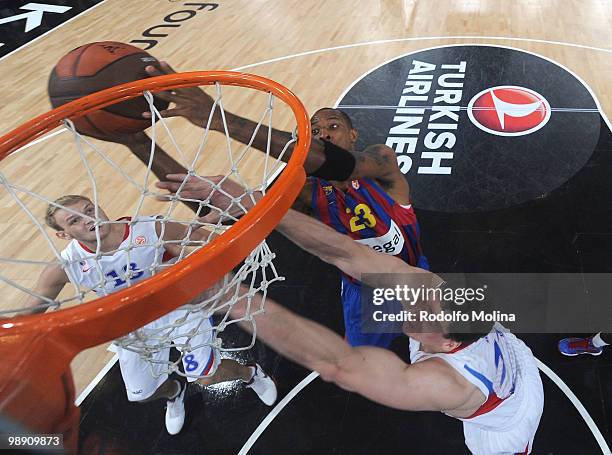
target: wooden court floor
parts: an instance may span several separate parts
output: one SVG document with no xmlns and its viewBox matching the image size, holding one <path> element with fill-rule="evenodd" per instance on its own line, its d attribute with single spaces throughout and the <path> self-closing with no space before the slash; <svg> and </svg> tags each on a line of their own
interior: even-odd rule
<svg viewBox="0 0 612 455">
<path fill-rule="evenodd" d="M 127 42 L 144 48 L 154 44 L 148 51 L 180 71 L 221 69 L 246 71 L 270 78 L 287 86 L 298 95 L 310 112 L 319 107 L 334 105 L 342 94 L 365 73 L 398 56 L 432 47 L 462 44 L 505 46 L 534 53 L 552 60 L 573 72 L 591 88 L 599 101 L 603 116 L 612 117 L 612 0 L 481 0 L 367 0 L 359 2 L 344 0 L 324 1 L 270 0 L 266 1 L 224 0 L 209 3 L 167 0 L 106 0 L 0 60 L 0 88 L 5 100 L 0 106 L 0 132 L 4 133 L 50 108 L 46 91 L 48 75 L 57 60 L 68 51 L 85 43 L 105 40 Z M 27 183 L 55 197 L 70 192 L 87 191 L 87 184 L 71 177 L 74 157 L 67 158 L 63 151 L 71 145 L 67 135 L 60 135 L 38 145 L 36 152 L 45 157 L 44 162 L 36 159 L 26 150 L 11 158 L 9 172 L 26 176 Z M 20 249 L 36 249 L 36 242 L 10 200 L 5 197 L 0 200 L 0 250 L 9 255 Z M 81 353 L 72 363 L 78 394 L 88 385 L 113 355 L 101 346 Z M 134 202 L 110 193 L 102 196 L 106 211 L 120 216 Z M 126 152 L 119 162 L 132 172 L 139 173 L 140 163 Z M 183 121 L 173 123 L 186 143 L 195 138 Z M 21 283 L 32 285 L 35 276 L 13 277 Z M 248 115 L 254 115 L 247 103 L 236 103 Z M 289 128 L 291 121 L 281 118 L 279 128 Z M 107 184 L 114 186 L 113 176 L 108 176 Z M 11 294 L 10 300 L 20 299 L 19 294 Z M 117 155 L 124 152 L 117 145 Z M 0 24 L 0 36 L 5 32 Z"/>
</svg>

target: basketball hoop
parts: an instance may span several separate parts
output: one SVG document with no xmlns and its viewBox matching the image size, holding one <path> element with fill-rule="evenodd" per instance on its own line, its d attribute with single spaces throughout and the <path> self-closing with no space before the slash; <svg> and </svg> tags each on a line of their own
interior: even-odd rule
<svg viewBox="0 0 612 455">
<path fill-rule="evenodd" d="M 295 200 L 306 178 L 302 166 L 310 144 L 310 122 L 303 105 L 291 91 L 276 82 L 250 74 L 216 71 L 169 74 L 121 85 L 78 99 L 33 119 L 0 138 L 0 160 L 11 158 L 16 151 L 62 126 L 75 138 L 78 151 L 92 180 L 94 203 L 105 188 L 94 176 L 94 167 L 87 164 L 90 155 L 99 154 L 98 147 L 75 131 L 69 120 L 129 99 L 144 95 L 150 101 L 153 132 L 167 130 L 175 146 L 176 141 L 154 107 L 150 93 L 196 86 L 215 85 L 217 95 L 211 117 L 217 108 L 223 113 L 221 87 L 236 86 L 267 94 L 269 101 L 259 124 L 265 119 L 271 127 L 273 100 L 278 99 L 290 108 L 295 118 L 297 134 L 285 147 L 295 143 L 290 160 L 283 170 L 283 163 L 267 154 L 260 185 L 245 185 L 245 197 L 252 197 L 253 191 L 262 191 L 264 196 L 229 228 L 223 228 L 220 222 L 211 228 L 221 234 L 202 242 L 196 252 L 183 253 L 176 264 L 156 268 L 152 277 L 92 301 L 87 301 L 87 290 L 77 288 L 72 297 L 48 305 L 61 307 L 67 301 L 78 305 L 38 315 L 18 316 L 0 320 L 0 350 L 3 362 L 0 367 L 0 410 L 19 422 L 41 432 L 65 432 L 68 437 L 78 411 L 72 406 L 74 392 L 69 364 L 77 352 L 126 335 L 192 300 L 219 281 L 244 260 L 242 267 L 233 280 L 226 277 L 223 286 L 234 285 L 250 273 L 256 273 L 269 264 L 273 255 L 263 241 Z M 52 203 L 52 198 L 13 182 L 0 169 L 0 183 L 7 192 L 7 198 L 17 204 L 44 236 L 49 237 L 26 202 Z M 46 238 L 55 259 L 43 261 L 0 256 L 0 266 L 49 263 L 60 259 L 51 238 Z M 160 219 L 192 225 L 197 224 L 197 215 L 177 219 L 173 211 L 178 202 L 186 202 L 180 196 L 168 204 L 168 212 Z M 152 166 L 150 162 L 143 184 L 133 183 L 140 191 L 137 215 L 145 199 L 156 196 L 147 187 Z M 244 184 L 236 169 L 250 149 L 248 144 L 236 159 L 229 150 L 231 167 L 224 176 L 236 178 Z M 206 175 L 205 170 L 194 168 L 208 136 L 210 118 L 195 159 L 186 167 L 191 174 Z M 27 293 L 33 292 L 9 274 L 5 276 L 0 269 L 0 282 Z M 251 290 L 263 289 L 278 276 L 272 265 L 273 278 L 263 276 L 263 285 L 251 286 Z M 208 299 L 214 303 L 196 309 L 210 313 L 216 309 L 214 302 L 218 292 Z M 267 183 L 282 169 L 281 174 L 270 189 Z M 144 241 L 140 237 L 130 248 L 136 248 Z M 105 156 L 106 161 L 117 167 L 115 159 Z M 134 179 L 124 172 L 126 183 Z M 219 213 L 227 216 L 226 208 L 220 208 Z M 143 352 L 151 347 L 145 342 Z M 170 328 L 180 323 L 173 321 Z M 139 350 L 137 343 L 130 346 Z M 156 139 L 154 133 L 152 151 Z"/>
</svg>

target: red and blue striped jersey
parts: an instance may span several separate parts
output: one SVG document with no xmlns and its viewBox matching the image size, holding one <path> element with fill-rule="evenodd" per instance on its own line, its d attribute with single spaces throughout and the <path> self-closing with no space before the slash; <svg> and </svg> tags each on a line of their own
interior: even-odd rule
<svg viewBox="0 0 612 455">
<path fill-rule="evenodd" d="M 315 217 L 327 225 L 361 243 L 365 244 L 378 251 L 397 256 L 410 265 L 428 269 L 427 259 L 423 254 L 420 242 L 420 231 L 416 216 L 411 205 L 403 206 L 396 202 L 372 179 L 353 180 L 347 192 L 335 187 L 326 180 L 310 177 L 313 189 L 311 203 Z"/>
</svg>

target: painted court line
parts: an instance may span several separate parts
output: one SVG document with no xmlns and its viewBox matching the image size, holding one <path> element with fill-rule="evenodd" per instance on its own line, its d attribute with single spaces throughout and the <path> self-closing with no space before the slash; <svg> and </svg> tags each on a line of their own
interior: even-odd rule
<svg viewBox="0 0 612 455">
<path fill-rule="evenodd" d="M 318 372 L 312 372 L 307 376 L 290 391 L 270 412 L 259 425 L 243 446 L 238 455 L 246 455 L 256 441 L 274 419 L 287 405 L 294 397 L 319 376 Z"/>
<path fill-rule="evenodd" d="M 538 359 L 536 357 L 536 361 L 540 370 L 561 389 L 576 408 L 593 434 L 604 455 L 611 455 L 612 453 L 605 439 L 592 418 L 584 406 L 563 380 L 546 365 Z"/>
<path fill-rule="evenodd" d="M 595 438 L 601 449 L 603 455 L 612 455 L 604 437 L 588 412 L 584 406 L 563 380 L 546 365 L 536 358 L 538 367 L 549 379 L 553 381 L 568 398 L 579 412 Z M 287 405 L 293 398 L 315 379 L 320 375 L 316 372 L 312 372 L 298 384 L 280 401 L 264 419 L 245 443 L 238 455 L 246 455 L 257 440 L 274 419 Z"/>
<path fill-rule="evenodd" d="M 400 109 L 402 110 L 406 109 L 421 110 L 443 110 L 450 106 L 442 105 L 435 106 L 401 105 L 347 105 L 341 104 L 336 107 L 345 110 L 396 110 Z M 552 112 L 588 113 L 599 113 L 598 108 L 557 108 L 551 107 Z M 496 109 L 492 107 L 473 107 L 472 111 L 496 111 Z M 451 106 L 454 108 L 450 109 L 453 113 L 455 110 L 462 111 L 468 111 L 468 106 Z M 509 109 L 508 112 L 513 110 Z"/>
<path fill-rule="evenodd" d="M 612 53 L 612 49 L 603 48 L 572 43 L 537 39 L 505 37 L 458 36 L 441 36 L 437 37 L 416 37 L 371 41 L 318 49 L 303 52 L 279 57 L 237 67 L 230 70 L 233 71 L 241 71 L 271 63 L 279 62 L 285 60 L 338 50 L 374 45 L 402 42 L 442 40 L 468 39 L 489 40 L 497 41 L 502 40 L 525 42 L 532 42 L 585 49 L 608 53 Z M 76 18 L 80 15 L 67 21 L 63 24 L 33 40 L 20 48 L 0 58 L 1 60 L 19 50 Z M 339 97 L 336 106 L 339 101 L 353 85 L 350 85 L 348 89 Z M 107 1 L 103 0 L 101 3 L 86 11 L 89 11 Z M 428 49 L 419 49 L 410 53 L 420 52 Z M 611 129 L 610 123 L 604 114 L 605 119 Z M 46 140 L 49 136 L 45 136 L 39 140 Z M 599 105 L 597 100 L 599 112 L 603 113 Z M 58 134 L 65 130 L 61 130 L 53 134 Z M 521 49 L 517 49 L 528 53 L 532 53 Z M 17 152 L 28 146 L 29 144 L 18 150 Z M 467 43 L 458 45 L 471 45 Z M 555 62 L 559 66 L 563 66 Z"/>
<path fill-rule="evenodd" d="M 612 49 L 603 48 L 591 46 L 565 42 L 525 38 L 501 37 L 471 36 L 437 36 L 433 37 L 418 37 L 400 38 L 383 40 L 369 41 L 312 50 L 266 60 L 234 68 L 233 71 L 240 71 L 270 63 L 274 63 L 294 58 L 318 54 L 338 50 L 374 45 L 417 41 L 450 40 L 462 39 L 489 40 L 497 41 L 501 40 L 525 42 L 531 42 L 572 47 L 591 50 L 608 53 L 612 53 Z"/>
<path fill-rule="evenodd" d="M 118 356 L 116 353 L 111 359 L 102 369 L 84 390 L 80 394 L 75 401 L 75 405 L 79 407 L 85 399 L 114 365 L 118 360 Z"/>
<path fill-rule="evenodd" d="M 338 107 L 339 103 L 354 86 L 368 75 L 389 63 L 403 57 L 426 51 L 450 47 L 473 46 L 479 46 L 483 47 L 490 46 L 490 44 L 474 43 L 464 43 L 460 44 L 454 44 L 433 46 L 428 48 L 419 49 L 410 51 L 391 58 L 372 68 L 363 73 L 350 84 L 347 87 L 340 95 L 335 102 L 334 107 Z M 587 83 L 573 71 L 553 59 L 534 52 L 509 46 L 499 45 L 494 45 L 497 47 L 521 52 L 532 55 L 545 60 L 561 68 L 570 74 L 586 88 L 594 101 L 597 109 L 611 131 L 612 131 L 612 126 L 595 93 Z M 598 48 L 594 50 L 600 50 L 612 53 L 612 49 L 608 50 Z M 566 44 L 569 46 L 584 47 L 579 45 Z M 528 39 L 518 39 L 521 41 L 531 41 Z M 557 42 L 549 42 L 555 44 L 564 44 Z M 542 40 L 534 40 L 533 41 L 539 42 Z"/>
<path fill-rule="evenodd" d="M 93 10 L 106 2 L 108 0 L 101 0 L 99 3 L 89 8 L 64 22 L 50 30 L 26 43 L 18 48 L 5 55 L 0 57 L 0 61 L 8 57 L 21 50 L 51 33 L 57 30 L 76 19 Z"/>
</svg>

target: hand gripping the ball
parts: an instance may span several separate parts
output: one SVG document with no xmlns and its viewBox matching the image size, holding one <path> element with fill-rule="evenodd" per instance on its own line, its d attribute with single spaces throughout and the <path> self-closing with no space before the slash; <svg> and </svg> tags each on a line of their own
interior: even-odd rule
<svg viewBox="0 0 612 455">
<path fill-rule="evenodd" d="M 181 116 L 185 118 L 195 125 L 201 127 L 205 127 L 208 121 L 209 115 L 215 104 L 214 99 L 198 87 L 188 87 L 162 92 L 156 92 L 155 96 L 168 102 L 172 103 L 172 107 L 160 111 L 161 116 L 165 118 Z M 157 76 L 165 74 L 172 74 L 176 72 L 169 66 L 167 62 L 160 62 L 160 66 L 161 70 L 153 66 L 147 66 L 146 71 L 151 76 Z M 214 130 L 223 130 L 223 125 L 220 116 L 216 112 L 210 127 Z M 150 118 L 152 113 L 144 111 L 143 118 Z"/>
</svg>

